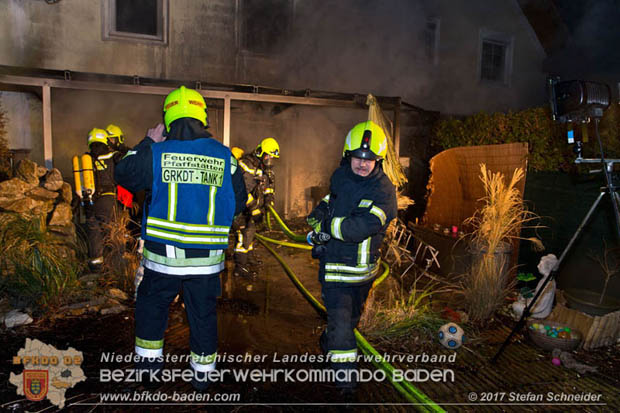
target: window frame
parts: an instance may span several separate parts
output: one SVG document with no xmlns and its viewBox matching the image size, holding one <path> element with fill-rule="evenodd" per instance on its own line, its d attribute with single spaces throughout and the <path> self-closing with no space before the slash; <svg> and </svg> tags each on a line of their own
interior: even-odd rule
<svg viewBox="0 0 620 413">
<path fill-rule="evenodd" d="M 113 40 L 132 41 L 164 46 L 168 44 L 168 30 L 169 8 L 169 0 L 158 0 L 158 20 L 157 35 L 149 35 L 145 34 L 119 31 L 115 30 L 116 24 L 116 0 L 102 0 L 102 40 Z"/>
<path fill-rule="evenodd" d="M 438 65 L 439 61 L 439 51 L 440 37 L 441 19 L 435 16 L 431 16 L 426 19 L 424 33 L 424 51 L 426 59 L 433 65 Z M 428 35 L 431 33 L 429 29 L 429 24 L 431 23 L 436 24 L 433 33 L 432 31 L 433 41 L 431 46 Z M 431 53 L 429 55 L 429 49 Z"/>
<path fill-rule="evenodd" d="M 479 35 L 477 66 L 477 79 L 482 84 L 486 84 L 510 86 L 513 70 L 514 40 L 514 36 L 509 34 L 490 30 L 488 29 L 481 29 Z M 504 66 L 501 78 L 497 80 L 487 79 L 482 79 L 482 69 L 483 49 L 484 43 L 492 43 L 504 46 Z"/>
</svg>

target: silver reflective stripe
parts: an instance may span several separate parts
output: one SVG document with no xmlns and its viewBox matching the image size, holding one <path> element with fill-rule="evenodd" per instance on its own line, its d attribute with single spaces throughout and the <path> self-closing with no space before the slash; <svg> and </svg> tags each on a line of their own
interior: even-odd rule
<svg viewBox="0 0 620 413">
<path fill-rule="evenodd" d="M 171 258 L 176 258 L 175 247 L 171 245 L 166 245 L 166 257 Z"/>
<path fill-rule="evenodd" d="M 363 265 L 364 265 L 368 264 L 369 260 L 370 252 L 370 244 L 371 238 L 369 237 L 361 243 L 359 244 L 358 251 L 358 264 Z"/>
<path fill-rule="evenodd" d="M 212 186 L 210 187 L 209 196 L 209 204 L 208 209 L 207 224 L 210 225 L 214 225 L 215 209 L 216 202 L 215 202 L 217 190 L 217 186 Z"/>
<path fill-rule="evenodd" d="M 228 242 L 228 237 L 201 235 L 187 235 L 179 234 L 147 227 L 146 230 L 146 234 L 155 237 L 167 240 L 180 242 L 182 243 L 209 244 L 220 244 Z"/>
<path fill-rule="evenodd" d="M 325 281 L 346 282 L 359 282 L 367 280 L 373 278 L 374 274 L 371 273 L 357 276 L 353 275 L 345 275 L 341 273 L 325 273 Z"/>
<path fill-rule="evenodd" d="M 190 366 L 196 371 L 202 372 L 206 372 L 215 370 L 216 366 L 216 365 L 215 361 L 209 364 L 201 364 L 196 362 L 192 359 L 191 361 L 190 359 Z"/>
<path fill-rule="evenodd" d="M 357 355 L 357 349 L 351 350 L 332 350 L 328 352 L 331 362 L 352 362 L 356 361 Z"/>
<path fill-rule="evenodd" d="M 154 271 L 166 274 L 183 276 L 184 275 L 190 275 L 213 274 L 221 272 L 225 267 L 225 261 L 223 260 L 219 264 L 202 266 L 198 266 L 188 267 L 190 266 L 175 267 L 162 264 L 146 259 L 145 260 L 144 267 Z"/>
<path fill-rule="evenodd" d="M 231 156 L 231 175 L 234 175 L 235 171 L 236 173 L 238 162 L 237 164 L 237 159 L 233 156 Z"/>
<path fill-rule="evenodd" d="M 176 257 L 166 257 L 155 253 L 146 249 L 144 251 L 144 257 L 150 261 L 159 264 L 172 267 L 208 267 L 219 264 L 224 261 L 225 257 L 223 254 L 223 250 L 209 250 L 210 252 L 208 257 L 204 257 L 186 258 L 185 255 L 184 250 L 179 248 L 174 247 L 175 251 Z"/>
<path fill-rule="evenodd" d="M 117 152 L 110 152 L 110 153 L 103 155 L 97 157 L 98 160 L 106 160 L 112 158 L 115 154 Z"/>
<path fill-rule="evenodd" d="M 149 216 L 147 219 L 147 226 L 154 226 L 182 231 L 190 232 L 209 233 L 228 234 L 229 230 L 229 227 L 225 226 L 194 224 L 165 220 Z"/>
<path fill-rule="evenodd" d="M 371 209 L 370 208 L 370 213 L 376 216 L 380 219 L 381 223 L 381 225 L 385 225 L 386 219 L 387 219 L 386 216 L 385 212 L 380 208 L 374 205 L 373 205 Z"/>
<path fill-rule="evenodd" d="M 373 201 L 372 200 L 368 200 L 364 199 L 360 201 L 359 206 L 360 207 L 369 207 L 371 206 Z"/>
<path fill-rule="evenodd" d="M 177 183 L 169 183 L 168 200 L 168 221 L 175 221 L 176 217 L 177 192 Z"/>
<path fill-rule="evenodd" d="M 145 357 L 152 358 L 159 357 L 163 355 L 163 348 L 157 349 L 148 349 L 140 347 L 136 345 L 135 348 L 135 353 L 140 356 Z"/>
<path fill-rule="evenodd" d="M 332 263 L 327 263 L 324 268 L 328 271 L 345 272 L 359 274 L 371 271 L 376 267 L 374 265 L 370 266 L 370 265 L 357 266 L 353 267 L 354 266 L 348 266 L 344 264 Z"/>
<path fill-rule="evenodd" d="M 346 218 L 342 217 L 335 217 L 331 222 L 331 226 L 330 230 L 333 237 L 340 240 L 344 240 L 343 239 L 341 228 L 342 221 Z"/>
<path fill-rule="evenodd" d="M 322 202 L 323 201 L 328 203 L 330 199 L 330 194 L 327 194 L 326 196 L 322 198 Z"/>
</svg>

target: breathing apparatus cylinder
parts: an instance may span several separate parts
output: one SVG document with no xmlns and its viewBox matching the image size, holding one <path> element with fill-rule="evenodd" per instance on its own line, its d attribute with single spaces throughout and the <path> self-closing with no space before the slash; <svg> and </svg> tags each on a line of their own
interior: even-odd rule
<svg viewBox="0 0 620 413">
<path fill-rule="evenodd" d="M 82 190 L 83 196 L 82 198 L 88 200 L 89 204 L 93 205 L 92 197 L 95 191 L 95 185 L 93 165 L 93 161 L 91 155 L 87 154 L 83 154 L 81 158 L 82 162 L 83 188 Z"/>
<path fill-rule="evenodd" d="M 81 175 L 80 161 L 79 157 L 76 155 L 72 157 L 73 173 L 75 187 L 75 191 L 82 204 L 83 204 L 82 196 L 82 192 Z"/>
</svg>

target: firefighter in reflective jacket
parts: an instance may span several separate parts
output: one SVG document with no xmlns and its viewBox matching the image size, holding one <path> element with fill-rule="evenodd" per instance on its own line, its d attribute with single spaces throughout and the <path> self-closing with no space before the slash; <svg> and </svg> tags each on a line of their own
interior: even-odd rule
<svg viewBox="0 0 620 413">
<path fill-rule="evenodd" d="M 255 271 L 248 266 L 249 254 L 254 248 L 254 238 L 256 230 L 256 225 L 263 217 L 265 205 L 274 205 L 274 187 L 275 179 L 273 171 L 273 163 L 280 155 L 279 145 L 274 138 L 264 138 L 252 153 L 243 155 L 239 161 L 239 165 L 243 172 L 244 179 L 248 193 L 248 200 L 243 214 L 235 221 L 235 228 L 237 236 L 237 242 L 235 248 L 235 264 L 234 275 L 252 278 L 256 275 Z M 259 262 L 255 258 L 255 264 Z"/>
<path fill-rule="evenodd" d="M 395 189 L 383 170 L 382 161 L 387 151 L 387 140 L 382 128 L 369 120 L 356 125 L 346 136 L 341 165 L 331 176 L 330 191 L 306 219 L 314 230 L 308 234 L 308 241 L 313 246 L 313 257 L 319 259 L 319 277 L 322 287 L 322 296 L 327 312 L 327 327 L 320 339 L 321 349 L 329 356 L 332 367 L 336 370 L 337 385 L 347 392 L 355 388 L 355 379 L 347 374 L 356 367 L 357 349 L 354 331 L 359 321 L 368 294 L 379 268 L 378 260 L 380 255 L 379 249 L 390 221 L 396 217 L 397 209 Z"/>
<path fill-rule="evenodd" d="M 202 96 L 196 91 L 183 86 L 174 90 L 165 98 L 163 110 L 166 134 L 163 124 L 148 130 L 147 136 L 117 164 L 116 180 L 131 191 L 146 190 L 146 198 L 142 224 L 144 271 L 143 279 L 138 288 L 135 312 L 135 352 L 141 358 L 136 367 L 141 379 L 149 378 L 140 373 L 161 371 L 163 364 L 164 333 L 166 329 L 169 306 L 181 288 L 190 328 L 190 364 L 194 372 L 192 384 L 196 390 L 203 391 L 208 387 L 207 374 L 216 367 L 217 327 L 216 298 L 221 292 L 219 274 L 225 267 L 224 251 L 227 247 L 229 230 L 234 216 L 242 211 L 247 198 L 242 173 L 229 149 L 211 137 L 208 128 L 206 105 Z"/>
<path fill-rule="evenodd" d="M 114 171 L 115 165 L 122 158 L 121 154 L 112 148 L 106 130 L 94 128 L 88 133 L 88 141 L 89 153 L 92 157 L 95 182 L 95 191 L 93 197 L 93 204 L 86 207 L 86 226 L 88 238 L 89 256 L 89 267 L 94 271 L 99 270 L 103 262 L 103 251 L 104 239 L 116 208 L 116 184 L 114 180 Z"/>
</svg>

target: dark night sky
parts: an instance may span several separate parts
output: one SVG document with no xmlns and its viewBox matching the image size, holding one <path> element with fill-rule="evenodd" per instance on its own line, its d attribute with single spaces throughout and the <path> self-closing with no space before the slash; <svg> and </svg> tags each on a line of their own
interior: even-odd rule
<svg viewBox="0 0 620 413">
<path fill-rule="evenodd" d="M 551 68 L 567 74 L 572 74 L 582 77 L 592 76 L 596 77 L 600 76 L 607 77 L 620 81 L 620 22 L 620 0 L 552 0 L 556 7 L 570 34 L 570 38 L 564 48 L 550 56 Z"/>
</svg>

